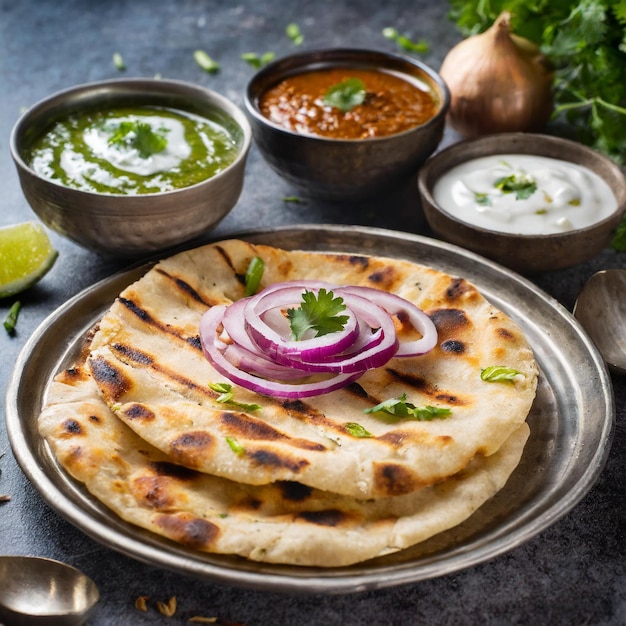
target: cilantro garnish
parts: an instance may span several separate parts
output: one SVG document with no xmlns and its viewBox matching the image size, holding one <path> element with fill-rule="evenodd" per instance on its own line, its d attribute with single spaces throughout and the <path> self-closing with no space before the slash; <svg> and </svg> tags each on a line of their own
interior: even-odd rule
<svg viewBox="0 0 626 626">
<path fill-rule="evenodd" d="M 15 334 L 18 317 L 21 309 L 21 301 L 15 301 L 10 308 L 8 313 L 3 323 L 5 329 L 10 336 Z"/>
<path fill-rule="evenodd" d="M 111 136 L 108 141 L 109 145 L 115 145 L 117 146 L 136 149 L 141 158 L 147 158 L 154 154 L 161 152 L 167 147 L 167 140 L 165 136 L 167 129 L 161 128 L 155 131 L 150 124 L 136 120 L 132 121 L 125 120 L 120 123 Z"/>
<path fill-rule="evenodd" d="M 345 427 L 349 434 L 355 437 L 360 438 L 370 438 L 374 436 L 361 425 L 355 422 L 345 423 Z"/>
<path fill-rule="evenodd" d="M 296 23 L 291 23 L 286 26 L 285 32 L 288 38 L 292 41 L 295 46 L 300 45 L 304 42 L 304 37 L 299 27 Z"/>
<path fill-rule="evenodd" d="M 238 455 L 242 455 L 245 451 L 244 447 L 238 442 L 236 438 L 230 436 L 226 436 L 225 439 L 232 451 Z"/>
<path fill-rule="evenodd" d="M 430 421 L 436 418 L 446 418 L 451 414 L 451 410 L 447 408 L 436 407 L 428 405 L 418 407 L 411 403 L 406 401 L 407 397 L 405 392 L 400 398 L 394 398 L 386 400 L 373 407 L 364 410 L 365 413 L 374 413 L 381 412 L 400 417 L 410 418 L 420 421 Z"/>
<path fill-rule="evenodd" d="M 479 192 L 475 192 L 474 194 L 476 203 L 482 206 L 491 206 L 492 202 L 490 197 L 487 193 Z"/>
<path fill-rule="evenodd" d="M 289 318 L 292 335 L 295 340 L 301 340 L 308 330 L 315 330 L 317 337 L 342 330 L 349 319 L 348 315 L 339 315 L 339 313 L 347 308 L 341 297 L 335 297 L 333 292 L 321 288 L 317 295 L 312 291 L 306 290 L 302 296 L 302 303 L 299 308 L 291 308 L 287 310 L 287 318 Z"/>
<path fill-rule="evenodd" d="M 251 52 L 241 54 L 241 59 L 253 67 L 257 69 L 262 67 L 274 60 L 275 56 L 275 52 L 268 51 L 259 56 L 255 53 Z"/>
<path fill-rule="evenodd" d="M 258 290 L 259 285 L 263 275 L 265 267 L 264 261 L 260 257 L 256 256 L 251 259 L 245 275 L 245 296 L 247 297 L 255 294 Z"/>
<path fill-rule="evenodd" d="M 113 52 L 112 60 L 114 65 L 118 70 L 122 71 L 126 69 L 126 65 L 122 56 L 120 52 L 115 52 L 114 54 Z"/>
<path fill-rule="evenodd" d="M 494 183 L 494 187 L 500 190 L 504 193 L 515 193 L 516 200 L 528 199 L 537 189 L 536 182 L 529 176 L 521 174 L 509 174 L 511 175 L 498 178 Z"/>
<path fill-rule="evenodd" d="M 337 108 L 344 112 L 348 112 L 365 101 L 366 91 L 363 81 L 357 78 L 349 78 L 330 87 L 325 94 L 323 98 L 324 104 Z"/>
<path fill-rule="evenodd" d="M 396 42 L 397 46 L 401 49 L 408 52 L 419 53 L 419 54 L 428 52 L 430 46 L 423 40 L 416 42 L 414 42 L 407 37 L 400 34 L 394 27 L 387 27 L 383 29 L 382 33 L 385 38 Z"/>
<path fill-rule="evenodd" d="M 208 55 L 205 51 L 201 50 L 196 50 L 194 53 L 194 58 L 197 64 L 204 70 L 209 73 L 215 73 L 219 71 L 220 67 L 218 63 Z"/>
<path fill-rule="evenodd" d="M 227 403 L 249 411 L 255 411 L 262 408 L 260 405 L 243 403 L 239 402 L 234 399 L 234 393 L 232 390 L 232 385 L 225 383 L 209 383 L 209 387 L 214 391 L 220 394 L 215 400 L 219 403 Z"/>
<path fill-rule="evenodd" d="M 481 374 L 480 376 L 483 381 L 490 382 L 511 382 L 520 372 L 514 369 L 503 366 L 490 366 L 481 370 Z"/>
<path fill-rule="evenodd" d="M 306 202 L 307 201 L 298 196 L 285 196 L 284 198 L 283 196 L 283 201 L 289 203 L 296 203 L 305 204 Z"/>
</svg>

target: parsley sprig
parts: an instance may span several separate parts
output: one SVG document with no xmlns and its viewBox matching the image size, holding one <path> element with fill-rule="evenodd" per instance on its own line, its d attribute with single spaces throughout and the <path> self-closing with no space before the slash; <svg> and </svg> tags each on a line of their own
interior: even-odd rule
<svg viewBox="0 0 626 626">
<path fill-rule="evenodd" d="M 303 293 L 301 307 L 288 309 L 287 314 L 293 338 L 300 341 L 309 330 L 314 330 L 317 337 L 342 330 L 349 319 L 348 315 L 338 315 L 347 308 L 341 297 L 336 297 L 332 291 L 321 288 L 317 295 L 312 291 L 307 290 Z"/>
</svg>

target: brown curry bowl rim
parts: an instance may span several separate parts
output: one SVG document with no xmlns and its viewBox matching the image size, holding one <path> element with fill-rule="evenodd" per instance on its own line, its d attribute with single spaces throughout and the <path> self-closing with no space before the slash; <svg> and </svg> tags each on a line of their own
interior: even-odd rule
<svg viewBox="0 0 626 626">
<path fill-rule="evenodd" d="M 255 121 L 271 128 L 277 132 L 315 142 L 352 145 L 352 144 L 384 142 L 437 124 L 446 117 L 451 101 L 451 95 L 445 82 L 435 70 L 421 60 L 408 56 L 378 49 L 351 47 L 329 47 L 289 54 L 275 60 L 258 70 L 247 83 L 244 94 L 244 105 L 246 110 Z M 337 66 L 338 65 L 366 67 L 374 69 L 385 69 L 403 66 L 413 68 L 424 75 L 430 88 L 439 100 L 435 114 L 425 122 L 395 134 L 363 138 L 350 138 L 330 137 L 300 132 L 286 128 L 271 120 L 262 113 L 258 105 L 260 96 L 271 86 L 276 84 L 288 76 L 300 74 L 307 71 Z M 399 75 L 412 76 L 408 72 L 398 69 Z"/>
</svg>

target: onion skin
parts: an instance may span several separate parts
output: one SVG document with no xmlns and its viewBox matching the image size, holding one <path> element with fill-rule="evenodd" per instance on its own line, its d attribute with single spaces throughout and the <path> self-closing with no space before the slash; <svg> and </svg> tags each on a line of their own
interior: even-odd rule
<svg viewBox="0 0 626 626">
<path fill-rule="evenodd" d="M 510 14 L 504 11 L 489 29 L 483 33 L 467 38 L 451 49 L 444 60 L 439 73 L 448 86 L 451 94 L 451 103 L 448 114 L 448 122 L 458 132 L 467 138 L 493 133 L 539 131 L 545 126 L 553 110 L 553 74 L 546 59 L 533 43 L 510 32 Z"/>
</svg>

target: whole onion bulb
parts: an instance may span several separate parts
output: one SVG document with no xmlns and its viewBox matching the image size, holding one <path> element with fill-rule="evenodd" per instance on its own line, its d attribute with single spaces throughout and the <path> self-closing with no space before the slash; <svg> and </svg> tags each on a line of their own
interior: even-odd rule
<svg viewBox="0 0 626 626">
<path fill-rule="evenodd" d="M 439 73 L 450 89 L 451 101 L 448 117 L 449 124 L 461 134 L 468 137 L 492 133 L 540 130 L 548 120 L 553 109 L 552 92 L 553 75 L 547 60 L 533 43 L 510 32 L 510 14 L 504 11 L 489 29 L 481 34 L 469 37 L 451 49 L 444 60 Z"/>
</svg>

